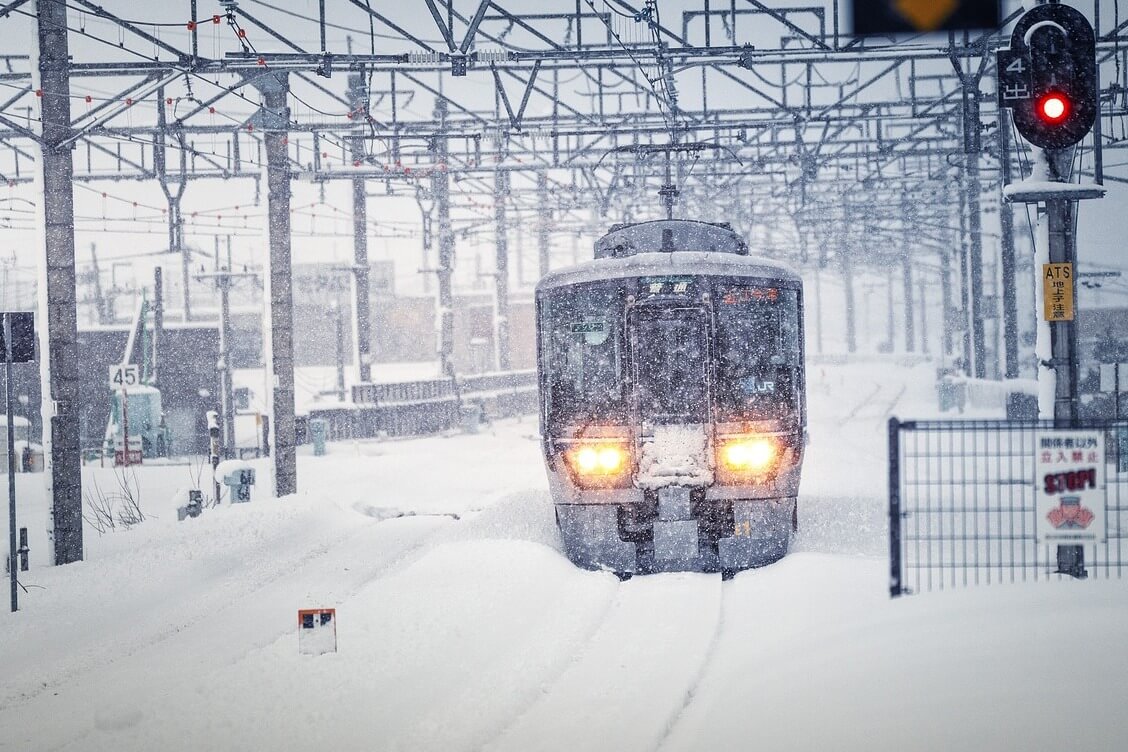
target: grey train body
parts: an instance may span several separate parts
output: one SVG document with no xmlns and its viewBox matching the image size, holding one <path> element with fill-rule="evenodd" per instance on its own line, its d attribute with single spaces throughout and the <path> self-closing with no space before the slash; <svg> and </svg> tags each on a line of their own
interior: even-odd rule
<svg viewBox="0 0 1128 752">
<path fill-rule="evenodd" d="M 540 380 L 542 446 L 558 525 L 566 554 L 579 567 L 614 571 L 622 576 L 661 571 L 720 571 L 727 574 L 776 561 L 786 554 L 797 522 L 797 498 L 806 432 L 801 280 L 795 272 L 778 262 L 749 255 L 746 244 L 727 226 L 684 221 L 657 221 L 615 228 L 597 243 L 595 260 L 548 274 L 537 286 L 538 367 Z"/>
</svg>

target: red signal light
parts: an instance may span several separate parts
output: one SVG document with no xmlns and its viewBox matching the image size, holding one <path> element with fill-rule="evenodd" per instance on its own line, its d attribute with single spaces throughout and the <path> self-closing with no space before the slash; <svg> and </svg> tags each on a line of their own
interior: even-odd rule
<svg viewBox="0 0 1128 752">
<path fill-rule="evenodd" d="M 1040 99 L 1037 106 L 1037 113 L 1040 119 L 1048 124 L 1055 125 L 1065 120 L 1069 115 L 1071 110 L 1070 101 L 1065 95 L 1057 92 L 1050 92 Z"/>
</svg>

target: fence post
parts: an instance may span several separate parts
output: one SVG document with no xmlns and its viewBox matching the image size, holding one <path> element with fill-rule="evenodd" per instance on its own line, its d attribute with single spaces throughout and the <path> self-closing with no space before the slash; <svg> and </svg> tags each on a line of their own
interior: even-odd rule
<svg viewBox="0 0 1128 752">
<path fill-rule="evenodd" d="M 889 478 L 889 529 L 890 551 L 890 595 L 895 598 L 903 594 L 902 579 L 901 544 L 900 453 L 900 423 L 896 417 L 890 417 L 888 425 Z"/>
</svg>

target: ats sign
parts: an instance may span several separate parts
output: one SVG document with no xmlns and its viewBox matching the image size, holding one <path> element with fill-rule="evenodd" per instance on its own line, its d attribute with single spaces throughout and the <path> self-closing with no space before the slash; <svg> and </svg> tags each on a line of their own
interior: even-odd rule
<svg viewBox="0 0 1128 752">
<path fill-rule="evenodd" d="M 1105 446 L 1103 431 L 1063 431 L 1039 432 L 1036 436 L 1035 478 L 1036 536 L 1038 543 L 1072 545 L 1095 544 L 1105 540 Z"/>
</svg>

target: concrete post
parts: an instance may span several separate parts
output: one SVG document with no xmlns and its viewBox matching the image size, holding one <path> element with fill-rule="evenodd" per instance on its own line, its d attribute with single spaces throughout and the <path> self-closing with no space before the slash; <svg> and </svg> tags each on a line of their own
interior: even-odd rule
<svg viewBox="0 0 1128 752">
<path fill-rule="evenodd" d="M 371 382 L 371 345 L 370 274 L 367 238 L 367 192 L 365 177 L 353 177 L 352 184 L 355 290 L 354 302 L 356 342 L 355 346 L 360 382 Z M 368 94 L 363 73 L 349 75 L 349 101 L 355 117 L 359 115 L 368 116 Z M 360 136 L 349 137 L 351 157 L 355 164 L 365 158 L 364 138 Z"/>
<path fill-rule="evenodd" d="M 1000 197 L 1001 267 L 1001 285 L 1005 371 L 1006 378 L 1013 379 L 1019 376 L 1017 291 L 1016 272 L 1017 262 L 1015 245 L 1013 208 L 1010 202 Z M 1010 151 L 1010 110 L 1001 109 L 998 115 L 1000 122 L 998 130 L 1002 178 L 1000 190 L 1012 182 Z"/>
<path fill-rule="evenodd" d="M 287 103 L 288 83 L 286 73 L 274 73 L 253 79 L 254 85 L 263 93 L 264 103 L 262 110 L 268 193 L 269 268 L 265 279 L 269 313 L 269 326 L 264 327 L 267 361 L 269 415 L 273 439 L 272 457 L 275 495 L 281 497 L 295 493 L 297 489 L 294 390 L 292 273 L 290 208 L 291 200 L 290 170 L 287 141 L 289 114 Z"/>
<path fill-rule="evenodd" d="M 445 101 L 438 100 L 436 114 L 441 124 L 439 135 L 435 139 L 434 151 L 437 164 L 432 173 L 432 189 L 437 212 L 438 234 L 438 267 L 437 274 L 439 302 L 439 356 L 442 376 L 454 377 L 453 350 L 453 303 L 452 280 L 454 257 L 454 239 L 450 213 L 449 175 L 447 171 L 448 149 L 445 133 L 447 106 Z"/>
<path fill-rule="evenodd" d="M 509 278 L 506 204 L 509 193 L 509 174 L 500 169 L 495 172 L 495 197 L 496 255 L 495 270 L 496 312 L 497 368 L 502 371 L 510 370 L 509 320 Z"/>
<path fill-rule="evenodd" d="M 539 260 L 538 267 L 538 279 L 544 277 L 550 269 L 550 235 L 549 218 L 547 173 L 543 170 L 537 172 L 538 219 L 537 227 L 538 255 Z"/>
<path fill-rule="evenodd" d="M 42 138 L 36 176 L 40 197 L 40 224 L 39 337 L 41 362 L 43 437 L 48 491 L 52 499 L 52 528 L 49 538 L 55 564 L 78 562 L 83 558 L 80 429 L 77 401 L 79 392 L 79 366 L 77 342 L 72 153 L 69 148 L 55 147 L 70 135 L 69 45 L 67 31 L 67 5 L 49 0 L 35 0 L 33 12 L 37 19 L 37 45 L 33 45 L 31 65 L 33 89 L 40 91 Z"/>
</svg>

